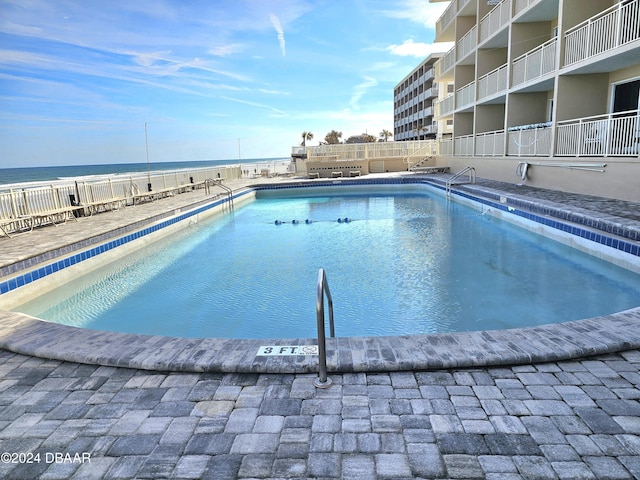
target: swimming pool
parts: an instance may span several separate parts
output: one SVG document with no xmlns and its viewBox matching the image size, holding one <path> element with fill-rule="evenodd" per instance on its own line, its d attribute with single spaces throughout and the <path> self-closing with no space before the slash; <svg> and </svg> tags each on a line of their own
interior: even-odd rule
<svg viewBox="0 0 640 480">
<path fill-rule="evenodd" d="M 636 306 L 640 297 L 639 276 L 455 202 L 422 187 L 369 187 L 357 190 L 329 189 L 297 189 L 258 191 L 257 199 L 228 215 L 190 224 L 189 228 L 89 275 L 16 309 L 47 320 L 95 329 L 188 337 L 251 338 L 306 338 L 315 336 L 315 284 L 318 268 L 326 269 L 334 298 L 337 336 L 370 336 L 499 329 L 560 322 L 610 313 Z"/>
</svg>

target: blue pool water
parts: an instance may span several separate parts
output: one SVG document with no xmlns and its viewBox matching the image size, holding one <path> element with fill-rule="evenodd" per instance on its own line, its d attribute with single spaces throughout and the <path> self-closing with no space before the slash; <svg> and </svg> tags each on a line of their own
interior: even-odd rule
<svg viewBox="0 0 640 480">
<path fill-rule="evenodd" d="M 258 199 L 236 209 L 234 213 L 195 223 L 182 231 L 21 307 L 20 311 L 54 322 L 104 330 L 189 337 L 260 338 L 300 338 L 316 336 L 315 298 L 318 269 L 326 270 L 334 302 L 337 336 L 371 336 L 500 329 L 568 321 L 620 311 L 640 305 L 640 276 L 482 213 L 423 190 L 402 194 L 400 190 L 378 187 L 375 193 L 339 195 L 324 189 L 310 196 L 310 189 L 259 192 Z"/>
</svg>

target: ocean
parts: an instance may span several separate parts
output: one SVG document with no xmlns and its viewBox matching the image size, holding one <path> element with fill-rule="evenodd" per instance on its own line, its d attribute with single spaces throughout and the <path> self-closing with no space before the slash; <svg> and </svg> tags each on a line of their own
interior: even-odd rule
<svg viewBox="0 0 640 480">
<path fill-rule="evenodd" d="M 258 165 L 267 165 L 277 163 L 288 162 L 290 158 L 261 158 L 257 159 L 188 161 L 170 162 L 133 163 L 121 164 L 83 165 L 10 168 L 0 169 L 0 187 L 24 183 L 42 182 L 92 176 L 153 172 L 212 167 L 218 167 L 226 165 L 242 165 L 244 169 L 258 169 Z"/>
</svg>

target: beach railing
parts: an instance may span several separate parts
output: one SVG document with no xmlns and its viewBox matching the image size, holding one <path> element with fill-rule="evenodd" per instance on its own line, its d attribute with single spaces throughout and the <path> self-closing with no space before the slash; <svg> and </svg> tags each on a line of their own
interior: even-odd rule
<svg viewBox="0 0 640 480">
<path fill-rule="evenodd" d="M 7 235 L 21 231 L 29 231 L 36 227 L 51 224 L 55 225 L 82 216 L 118 209 L 125 206 L 175 195 L 191 189 L 204 188 L 206 179 L 227 180 L 240 178 L 242 174 L 240 166 L 226 166 L 222 167 L 158 172 L 138 173 L 134 175 L 115 175 L 108 178 L 100 177 L 64 181 L 60 181 L 46 185 L 31 184 L 24 188 L 12 188 L 0 192 L 0 235 Z"/>
</svg>

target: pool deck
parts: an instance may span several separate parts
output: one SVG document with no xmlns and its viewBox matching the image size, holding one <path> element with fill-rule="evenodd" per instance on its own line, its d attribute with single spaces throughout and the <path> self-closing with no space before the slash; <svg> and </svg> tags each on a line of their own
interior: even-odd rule
<svg viewBox="0 0 640 480">
<path fill-rule="evenodd" d="M 99 332 L 52 324 L 11 312 L 0 313 L 0 452 L 41 454 L 38 460 L 0 463 L 0 478 L 285 478 L 580 479 L 640 479 L 640 309 L 558 325 L 503 331 L 419 336 L 327 339 L 330 389 L 315 389 L 317 356 L 255 356 L 261 345 L 313 345 L 314 339 L 265 340 L 176 339 Z M 202 192 L 196 192 L 83 219 L 0 240 L 0 268 L 136 222 L 141 223 L 202 200 Z M 559 204 L 561 208 L 600 217 L 639 229 L 639 205 L 571 195 L 540 191 L 481 181 L 477 187 Z"/>
</svg>

